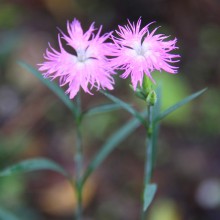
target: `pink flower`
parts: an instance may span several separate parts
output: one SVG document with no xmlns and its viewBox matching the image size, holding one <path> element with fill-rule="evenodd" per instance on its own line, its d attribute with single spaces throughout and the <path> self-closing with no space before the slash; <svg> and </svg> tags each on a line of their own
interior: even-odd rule
<svg viewBox="0 0 220 220">
<path fill-rule="evenodd" d="M 176 39 L 167 41 L 164 40 L 168 37 L 162 34 L 154 34 L 158 28 L 154 29 L 150 34 L 148 28 L 150 24 L 147 25 L 140 30 L 141 22 L 141 17 L 136 25 L 128 20 L 128 25 L 123 26 L 119 26 L 119 31 L 116 31 L 119 37 L 112 37 L 116 47 L 113 54 L 112 65 L 116 68 L 124 71 L 121 77 L 126 78 L 131 74 L 131 79 L 134 90 L 136 90 L 138 83 L 142 86 L 143 77 L 145 73 L 154 83 L 154 81 L 150 73 L 155 70 L 163 70 L 169 73 L 177 73 L 177 67 L 171 66 L 171 63 L 179 62 L 176 58 L 180 56 L 173 54 L 169 53 L 174 49 L 178 49 L 175 45 L 177 40 Z"/>
<path fill-rule="evenodd" d="M 112 52 L 112 48 L 113 48 L 110 44 L 105 42 L 108 37 L 112 34 L 110 33 L 105 34 L 102 36 L 100 36 L 102 25 L 98 30 L 96 34 L 95 33 L 94 23 L 92 23 L 89 29 L 84 33 L 81 26 L 80 22 L 78 20 L 74 19 L 72 23 L 67 22 L 67 27 L 68 35 L 66 35 L 62 32 L 58 37 L 60 52 L 52 48 L 49 43 L 50 50 L 47 49 L 44 58 L 47 60 L 41 64 L 39 70 L 43 72 L 44 77 L 54 79 L 59 77 L 59 82 L 60 86 L 68 85 L 66 92 L 70 97 L 70 99 L 74 98 L 82 86 L 84 91 L 91 94 L 91 90 L 94 86 L 97 90 L 102 89 L 113 89 L 114 80 L 111 75 L 114 74 L 113 68 L 111 67 L 107 58 Z M 67 45 L 73 48 L 76 54 L 71 54 L 64 49 L 61 40 L 61 38 L 65 40 Z"/>
</svg>

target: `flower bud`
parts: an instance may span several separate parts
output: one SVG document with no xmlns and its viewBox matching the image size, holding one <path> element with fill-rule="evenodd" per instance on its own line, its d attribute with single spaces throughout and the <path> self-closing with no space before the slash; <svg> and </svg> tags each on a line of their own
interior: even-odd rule
<svg viewBox="0 0 220 220">
<path fill-rule="evenodd" d="M 153 90 L 151 90 L 148 95 L 146 99 L 147 104 L 151 106 L 155 105 L 155 104 L 157 100 L 157 96 L 155 91 Z"/>
<path fill-rule="evenodd" d="M 136 88 L 135 92 L 134 89 L 132 85 L 130 83 L 129 85 L 130 87 L 137 97 L 143 100 L 146 100 L 146 96 L 143 91 L 142 89 Z"/>
<path fill-rule="evenodd" d="M 150 78 L 145 75 L 147 74 L 144 74 L 142 88 L 144 92 L 144 93 L 148 95 L 149 93 L 152 89 L 152 83 L 150 79 L 148 79 Z"/>
</svg>

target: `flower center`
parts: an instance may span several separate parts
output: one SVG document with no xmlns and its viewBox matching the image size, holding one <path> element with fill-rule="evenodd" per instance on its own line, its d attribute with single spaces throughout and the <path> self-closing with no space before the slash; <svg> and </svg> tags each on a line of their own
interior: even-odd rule
<svg viewBox="0 0 220 220">
<path fill-rule="evenodd" d="M 143 48 L 141 44 L 137 44 L 139 45 L 135 45 L 133 48 L 138 56 L 144 56 L 146 51 L 145 48 Z"/>
<path fill-rule="evenodd" d="M 144 41 L 141 45 L 141 43 L 137 43 L 133 46 L 133 50 L 135 51 L 137 56 L 141 56 L 146 58 L 152 55 L 152 51 L 150 46 L 149 43 L 145 42 Z"/>
<path fill-rule="evenodd" d="M 86 55 L 86 50 L 78 50 L 77 53 L 77 58 L 79 62 L 84 62 L 88 59 Z"/>
</svg>

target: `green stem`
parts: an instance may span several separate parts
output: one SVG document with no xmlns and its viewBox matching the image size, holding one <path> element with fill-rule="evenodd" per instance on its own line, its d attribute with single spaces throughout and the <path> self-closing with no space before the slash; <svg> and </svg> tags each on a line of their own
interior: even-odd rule
<svg viewBox="0 0 220 220">
<path fill-rule="evenodd" d="M 78 94 L 77 97 L 77 106 L 78 112 L 76 120 L 76 150 L 74 159 L 76 167 L 76 191 L 77 199 L 76 216 L 76 220 L 81 220 L 82 218 L 82 193 L 83 187 L 81 179 L 83 166 L 83 152 L 82 143 L 81 124 L 81 105 L 80 94 Z"/>
<path fill-rule="evenodd" d="M 153 119 L 152 112 L 152 106 L 148 106 L 148 111 L 147 126 L 146 133 L 147 131 L 146 146 L 146 158 L 145 162 L 144 177 L 144 189 L 146 185 L 150 184 L 153 170 L 153 140 L 152 136 L 153 126 L 153 122 L 152 117 Z M 142 208 L 141 220 L 144 220 L 145 218 L 145 214 Z"/>
<path fill-rule="evenodd" d="M 145 170 L 145 174 L 144 183 L 145 185 L 150 183 L 152 175 L 153 167 L 153 143 L 152 132 L 153 128 L 152 115 L 152 106 L 148 106 L 148 121 L 147 130 L 146 147 L 146 159 Z"/>
</svg>

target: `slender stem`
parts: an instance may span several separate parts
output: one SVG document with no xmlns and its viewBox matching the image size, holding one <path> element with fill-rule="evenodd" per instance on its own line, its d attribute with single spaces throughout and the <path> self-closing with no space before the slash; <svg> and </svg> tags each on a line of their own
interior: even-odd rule
<svg viewBox="0 0 220 220">
<path fill-rule="evenodd" d="M 78 115 L 76 119 L 76 150 L 74 158 L 75 163 L 76 167 L 76 189 L 77 199 L 76 216 L 76 220 L 81 220 L 82 218 L 82 192 L 83 188 L 81 179 L 83 166 L 83 152 L 82 143 L 81 124 L 81 106 L 80 93 L 79 95 L 78 93 L 76 102 L 77 102 Z"/>
<path fill-rule="evenodd" d="M 145 172 L 144 177 L 145 175 L 144 182 L 145 185 L 150 183 L 152 175 L 153 167 L 153 148 L 152 131 L 153 127 L 152 118 L 152 106 L 148 106 L 148 123 L 147 130 L 146 147 L 146 157 Z"/>
<path fill-rule="evenodd" d="M 153 141 L 152 137 L 153 123 L 152 116 L 152 106 L 148 106 L 148 111 L 147 126 L 146 133 L 147 131 L 146 146 L 146 158 L 145 162 L 144 179 L 144 187 L 145 189 L 146 185 L 150 184 L 153 170 Z M 145 218 L 145 214 L 142 208 L 141 219 L 142 220 L 146 219 Z"/>
</svg>

